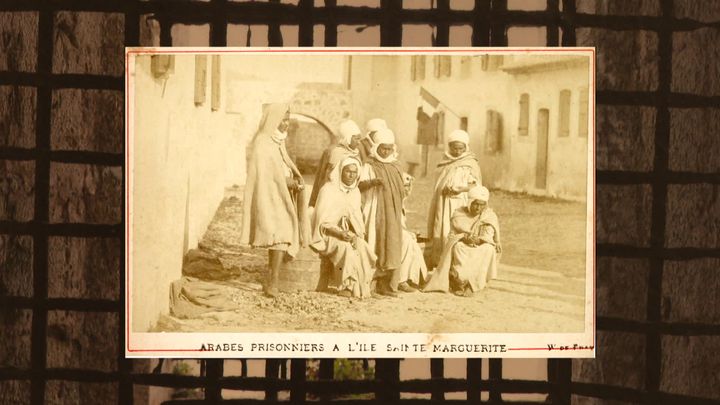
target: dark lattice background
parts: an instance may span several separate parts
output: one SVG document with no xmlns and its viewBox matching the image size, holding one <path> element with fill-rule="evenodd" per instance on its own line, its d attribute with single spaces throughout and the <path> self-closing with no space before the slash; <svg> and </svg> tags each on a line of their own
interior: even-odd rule
<svg viewBox="0 0 720 405">
<path fill-rule="evenodd" d="M 454 10 L 448 0 L 433 1 L 433 9 L 404 9 L 402 1 L 380 0 L 377 7 L 355 7 L 335 0 L 282 2 L 89 0 L 3 0 L 0 4 L 0 360 L 0 402 L 4 404 L 49 403 L 131 404 L 150 387 L 199 388 L 209 402 L 221 401 L 223 389 L 265 391 L 266 399 L 276 398 L 279 391 L 289 391 L 291 402 L 335 394 L 368 394 L 353 401 L 365 402 L 367 398 L 399 399 L 401 392 L 428 393 L 433 400 L 442 400 L 449 392 L 465 392 L 468 403 L 501 402 L 508 393 L 542 393 L 553 403 L 716 403 L 720 394 L 720 132 L 720 2 L 699 0 L 547 0 L 545 11 L 508 10 L 507 0 L 475 0 L 473 10 Z M 431 360 L 429 379 L 400 381 L 400 360 L 377 361 L 374 380 L 333 382 L 333 360 L 321 362 L 318 381 L 306 379 L 306 360 L 291 360 L 288 380 L 279 371 L 282 361 L 267 360 L 264 377 L 225 376 L 225 360 L 204 361 L 201 375 L 184 376 L 151 369 L 150 361 L 124 359 L 123 211 L 123 46 L 148 45 L 147 21 L 156 21 L 161 45 L 173 45 L 173 24 L 208 25 L 210 46 L 226 46 L 229 24 L 266 25 L 268 45 L 283 46 L 282 25 L 297 25 L 299 46 L 338 46 L 338 26 L 347 25 L 379 26 L 379 42 L 361 45 L 400 46 L 403 42 L 402 23 L 436 26 L 435 46 L 450 46 L 450 26 L 464 25 L 472 28 L 472 46 L 508 46 L 508 29 L 514 26 L 545 26 L 547 45 L 585 45 L 598 47 L 597 139 L 598 359 L 548 361 L 549 381 L 504 380 L 502 360 L 466 360 L 466 379 L 444 378 L 445 360 Z M 313 36 L 315 25 L 324 26 L 324 39 Z"/>
</svg>

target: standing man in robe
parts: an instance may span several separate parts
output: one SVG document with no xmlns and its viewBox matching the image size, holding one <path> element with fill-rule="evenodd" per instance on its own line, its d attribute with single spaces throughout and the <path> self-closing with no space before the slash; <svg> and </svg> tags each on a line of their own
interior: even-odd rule
<svg viewBox="0 0 720 405">
<path fill-rule="evenodd" d="M 451 228 L 451 217 L 457 209 L 467 205 L 467 191 L 476 186 L 483 185 L 478 160 L 474 153 L 469 150 L 469 134 L 462 130 L 456 130 L 449 134 L 447 148 L 444 158 L 437 166 L 437 176 L 428 215 L 428 237 L 432 244 L 428 260 L 428 268 L 436 267 Z"/>
<path fill-rule="evenodd" d="M 319 164 L 309 202 L 309 206 L 315 206 L 318 194 L 324 184 L 329 181 L 330 174 L 337 164 L 347 157 L 351 157 L 360 159 L 360 153 L 358 149 L 362 135 L 360 128 L 353 120 L 345 120 L 340 124 L 338 132 L 339 134 L 337 143 L 332 145 L 324 151 Z"/>
<path fill-rule="evenodd" d="M 368 244 L 373 247 L 377 258 L 376 269 L 376 293 L 388 296 L 397 296 L 397 290 L 402 248 L 402 216 L 403 200 L 405 192 L 402 176 L 403 172 L 397 157 L 394 133 L 388 129 L 381 129 L 375 133 L 375 143 L 370 152 L 370 158 L 363 168 L 361 178 L 360 189 L 363 193 L 362 206 Z"/>
<path fill-rule="evenodd" d="M 403 207 L 402 224 L 403 228 L 402 241 L 401 264 L 398 272 L 398 276 L 394 278 L 400 284 L 391 286 L 396 289 L 407 293 L 416 292 L 419 287 L 428 277 L 428 271 L 424 260 L 423 251 L 417 241 L 417 235 L 408 229 L 405 208 Z M 403 173 L 403 178 L 405 190 L 405 200 L 410 196 L 414 179 L 409 173 Z"/>
<path fill-rule="evenodd" d="M 263 289 L 266 296 L 275 298 L 278 294 L 279 274 L 284 262 L 295 257 L 300 247 L 309 241 L 309 222 L 305 208 L 307 203 L 305 199 L 303 177 L 295 164 L 289 157 L 285 145 L 290 120 L 288 106 L 281 104 L 270 104 L 266 108 L 257 133 L 254 138 L 248 165 L 247 179 L 244 192 L 241 243 L 254 247 L 268 249 L 268 276 Z"/>
<path fill-rule="evenodd" d="M 377 118 L 373 118 L 367 122 L 366 127 L 367 131 L 364 138 L 360 142 L 359 149 L 362 162 L 365 163 L 370 159 L 371 150 L 375 142 L 374 137 L 378 130 L 387 129 L 387 124 L 383 119 Z"/>
</svg>

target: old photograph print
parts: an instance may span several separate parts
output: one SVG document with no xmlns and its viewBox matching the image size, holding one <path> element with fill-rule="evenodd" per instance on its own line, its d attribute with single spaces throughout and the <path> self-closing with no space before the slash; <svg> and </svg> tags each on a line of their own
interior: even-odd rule
<svg viewBox="0 0 720 405">
<path fill-rule="evenodd" d="M 500 49 L 487 48 L 411 49 L 296 49 L 130 48 L 126 50 L 127 122 L 127 356 L 267 357 L 593 357 L 595 352 L 594 259 L 594 73 L 594 48 Z"/>
</svg>

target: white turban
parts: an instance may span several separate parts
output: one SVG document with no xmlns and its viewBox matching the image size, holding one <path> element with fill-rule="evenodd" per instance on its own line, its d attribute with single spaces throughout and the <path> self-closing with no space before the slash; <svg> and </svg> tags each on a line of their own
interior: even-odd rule
<svg viewBox="0 0 720 405">
<path fill-rule="evenodd" d="M 486 202 L 490 201 L 489 200 L 489 195 L 490 197 L 489 191 L 486 187 L 478 185 L 472 188 L 468 192 L 468 205 L 472 203 L 473 201 L 478 200 Z"/>
<path fill-rule="evenodd" d="M 469 135 L 466 131 L 458 129 L 451 132 L 448 137 L 448 144 L 452 142 L 461 142 L 467 146 L 469 145 Z"/>
<path fill-rule="evenodd" d="M 395 162 L 398 156 L 397 151 L 397 147 L 395 144 L 395 136 L 392 130 L 385 128 L 377 131 L 374 136 L 374 141 L 370 149 L 370 155 L 375 157 L 378 160 L 382 162 L 387 163 Z M 393 153 L 389 156 L 385 158 L 380 157 L 377 153 L 377 148 L 382 144 L 389 144 L 393 145 Z"/>
<path fill-rule="evenodd" d="M 374 133 L 382 129 L 387 129 L 387 124 L 384 119 L 380 118 L 373 118 L 365 124 L 365 128 L 367 128 L 367 132 L 365 133 L 365 137 L 370 139 L 370 141 L 375 142 L 375 138 Z"/>
<path fill-rule="evenodd" d="M 382 144 L 395 144 L 395 136 L 392 130 L 388 129 L 389 128 L 385 128 L 377 131 L 374 136 L 375 144 L 379 145 Z"/>
<path fill-rule="evenodd" d="M 350 120 L 345 120 L 340 124 L 339 129 L 339 136 L 341 143 L 346 144 L 344 145 L 349 145 L 352 137 L 356 135 L 360 135 L 362 132 L 358 125 L 354 121 Z"/>
<path fill-rule="evenodd" d="M 343 168 L 350 165 L 356 165 L 359 169 L 362 165 L 358 159 L 359 158 L 353 157 L 345 157 L 340 163 L 339 168 L 339 172 L 341 173 Z"/>
<path fill-rule="evenodd" d="M 358 173 L 362 165 L 358 159 L 354 157 L 346 157 L 338 164 L 334 168 L 330 175 L 330 181 L 337 184 L 344 190 L 350 190 L 357 186 L 359 181 L 359 176 L 352 185 L 348 186 L 343 183 L 341 179 L 342 174 L 342 170 L 347 166 L 354 165 L 358 168 Z"/>
<path fill-rule="evenodd" d="M 387 127 L 385 120 L 378 118 L 372 118 L 374 119 L 369 120 L 366 125 L 367 131 L 370 132 L 377 131 L 381 129 L 386 129 Z"/>
</svg>

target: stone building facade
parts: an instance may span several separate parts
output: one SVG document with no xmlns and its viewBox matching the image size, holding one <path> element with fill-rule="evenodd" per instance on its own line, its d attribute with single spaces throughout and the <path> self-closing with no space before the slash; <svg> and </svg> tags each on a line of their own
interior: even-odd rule
<svg viewBox="0 0 720 405">
<path fill-rule="evenodd" d="M 490 54 L 481 56 L 441 55 L 386 57 L 353 56 L 351 88 L 355 99 L 355 116 L 365 119 L 382 116 L 396 133 L 402 160 L 420 169 L 416 175 L 430 175 L 445 151 L 445 137 L 454 129 L 466 129 L 470 135 L 470 147 L 479 157 L 484 183 L 490 187 L 579 200 L 586 198 L 589 111 L 590 58 L 579 56 L 515 56 Z M 436 143 L 426 146 L 419 146 L 417 110 L 423 90 L 440 102 L 438 109 L 442 115 Z M 524 120 L 520 116 L 523 94 L 527 101 Z M 565 133 L 561 127 L 561 122 L 565 122 Z M 546 113 L 544 120 L 537 114 Z"/>
</svg>

